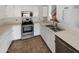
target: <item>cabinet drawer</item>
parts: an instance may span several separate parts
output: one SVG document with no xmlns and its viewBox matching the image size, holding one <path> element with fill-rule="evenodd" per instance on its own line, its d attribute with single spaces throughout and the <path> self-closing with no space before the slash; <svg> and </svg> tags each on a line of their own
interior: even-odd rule
<svg viewBox="0 0 79 59">
<path fill-rule="evenodd" d="M 11 43 L 12 39 L 12 34 L 11 36 L 12 33 L 10 31 L 5 34 L 3 36 L 0 40 L 0 53 L 5 53 L 9 47 Z"/>
</svg>

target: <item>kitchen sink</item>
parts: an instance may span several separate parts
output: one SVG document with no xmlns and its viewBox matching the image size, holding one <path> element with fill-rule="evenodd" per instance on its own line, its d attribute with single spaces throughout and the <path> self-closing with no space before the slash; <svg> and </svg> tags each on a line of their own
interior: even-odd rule
<svg viewBox="0 0 79 59">
<path fill-rule="evenodd" d="M 54 31 L 55 32 L 63 31 L 64 29 L 59 28 L 58 26 L 56 27 L 52 25 L 46 25 L 46 27 L 47 27 Z"/>
<path fill-rule="evenodd" d="M 52 25 L 46 25 L 46 27 L 55 27 Z"/>
</svg>

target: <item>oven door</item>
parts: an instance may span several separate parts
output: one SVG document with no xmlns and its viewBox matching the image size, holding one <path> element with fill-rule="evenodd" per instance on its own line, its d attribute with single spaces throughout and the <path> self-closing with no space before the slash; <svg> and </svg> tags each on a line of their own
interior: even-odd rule
<svg viewBox="0 0 79 59">
<path fill-rule="evenodd" d="M 22 31 L 23 35 L 32 34 L 33 32 L 33 25 L 22 25 Z"/>
<path fill-rule="evenodd" d="M 33 25 L 23 25 L 23 33 L 26 33 L 34 31 L 33 30 Z"/>
</svg>

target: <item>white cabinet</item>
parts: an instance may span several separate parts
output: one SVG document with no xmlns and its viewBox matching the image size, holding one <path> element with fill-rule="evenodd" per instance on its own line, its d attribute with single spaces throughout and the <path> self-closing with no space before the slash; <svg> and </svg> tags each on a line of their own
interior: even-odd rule
<svg viewBox="0 0 79 59">
<path fill-rule="evenodd" d="M 21 17 L 21 11 L 32 11 L 33 13 L 34 18 L 36 16 L 38 16 L 39 12 L 38 6 L 39 7 L 38 5 L 7 5 L 6 10 L 6 16 L 9 17 Z"/>
<path fill-rule="evenodd" d="M 6 14 L 5 16 L 6 12 L 6 5 L 0 5 L 0 21 L 2 18 L 6 18 Z M 1 20 L 0 22 L 2 22 Z"/>
<path fill-rule="evenodd" d="M 0 53 L 4 53 L 7 52 L 8 49 L 12 41 L 12 40 L 21 39 L 21 25 L 15 25 L 13 26 L 6 31 L 6 32 L 1 35 L 3 36 L 0 36 Z"/>
<path fill-rule="evenodd" d="M 9 30 L 5 33 L 3 35 L 0 39 L 0 53 L 4 53 L 7 52 L 8 49 L 13 39 L 12 34 L 12 29 Z"/>
<path fill-rule="evenodd" d="M 13 31 L 12 32 L 14 40 L 21 39 L 21 25 L 14 25 L 12 29 Z"/>
<path fill-rule="evenodd" d="M 48 6 L 43 6 L 43 17 L 47 17 L 48 15 Z"/>
<path fill-rule="evenodd" d="M 6 17 L 15 17 L 15 6 L 11 5 L 7 5 L 6 8 Z"/>
<path fill-rule="evenodd" d="M 55 34 L 52 32 L 53 31 L 48 28 L 44 26 L 41 26 L 41 35 L 44 40 L 52 52 L 55 52 Z"/>
<path fill-rule="evenodd" d="M 40 35 L 40 24 L 38 23 L 34 23 L 34 36 L 39 35 Z"/>
</svg>

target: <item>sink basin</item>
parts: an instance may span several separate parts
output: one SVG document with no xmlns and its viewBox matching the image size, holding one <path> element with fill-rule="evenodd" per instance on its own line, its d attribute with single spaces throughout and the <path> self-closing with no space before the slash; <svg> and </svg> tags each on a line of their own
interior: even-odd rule
<svg viewBox="0 0 79 59">
<path fill-rule="evenodd" d="M 46 27 L 55 27 L 52 25 L 46 25 Z"/>
<path fill-rule="evenodd" d="M 65 30 L 58 27 L 56 27 L 52 25 L 46 25 L 46 27 L 47 27 L 54 31 L 55 32 L 62 31 Z"/>
</svg>

